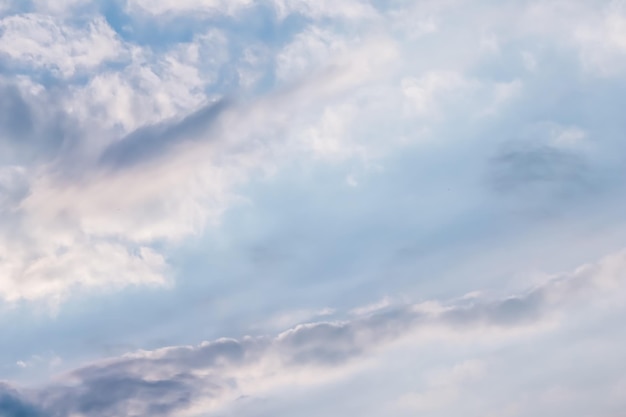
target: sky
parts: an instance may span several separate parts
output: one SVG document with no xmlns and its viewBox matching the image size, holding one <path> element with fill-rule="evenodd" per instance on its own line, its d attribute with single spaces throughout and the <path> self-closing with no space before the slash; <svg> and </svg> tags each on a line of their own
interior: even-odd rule
<svg viewBox="0 0 626 417">
<path fill-rule="evenodd" d="M 314 416 L 621 417 L 626 409 L 626 120 L 626 2 L 619 0 L 25 0 L 0 0 L 0 417 L 303 417 Z"/>
</svg>

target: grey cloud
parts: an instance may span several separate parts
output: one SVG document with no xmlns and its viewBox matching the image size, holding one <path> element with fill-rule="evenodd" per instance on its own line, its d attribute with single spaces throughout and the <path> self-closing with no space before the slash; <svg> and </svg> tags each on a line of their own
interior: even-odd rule
<svg viewBox="0 0 626 417">
<path fill-rule="evenodd" d="M 336 365 L 344 363 L 367 352 L 373 347 L 397 337 L 410 330 L 423 315 L 410 309 L 407 305 L 398 307 L 349 321 L 341 322 L 318 323 L 299 326 L 279 336 L 277 346 L 283 355 L 286 362 L 292 365 L 310 364 L 323 365 Z"/>
<path fill-rule="evenodd" d="M 524 194 L 569 197 L 590 191 L 592 184 L 590 167 L 583 157 L 571 151 L 562 150 L 548 145 L 516 144 L 500 150 L 490 162 L 489 171 L 489 181 L 493 189 L 499 193 L 506 194 Z"/>
<path fill-rule="evenodd" d="M 267 343 L 262 339 L 251 339 L 240 341 L 232 339 L 224 339 L 203 345 L 198 348 L 189 348 L 174 350 L 169 353 L 165 358 L 166 362 L 174 366 L 182 364 L 191 369 L 199 367 L 203 368 L 236 365 L 250 359 L 248 356 L 252 351 L 258 351 L 264 348 Z"/>
<path fill-rule="evenodd" d="M 205 137 L 218 118 L 230 105 L 226 99 L 222 99 L 214 103 L 211 103 L 179 121 L 153 125 L 140 128 L 119 141 L 114 143 L 104 150 L 99 161 L 101 166 L 113 168 L 124 168 L 152 159 L 161 155 L 174 145 L 182 142 L 199 139 Z"/>
<path fill-rule="evenodd" d="M 101 365 L 94 365 L 74 371 L 73 376 L 79 379 L 108 378 L 111 374 L 131 372 L 138 373 L 144 373 L 156 368 L 163 370 L 170 370 L 174 369 L 178 372 L 190 372 L 196 369 L 215 369 L 228 366 L 237 366 L 254 359 L 254 354 L 263 351 L 268 347 L 269 339 L 261 337 L 257 338 L 245 338 L 241 340 L 229 339 L 222 339 L 201 345 L 196 347 L 184 346 L 173 347 L 160 351 L 159 355 L 151 357 L 135 356 L 124 359 L 120 359 Z"/>
<path fill-rule="evenodd" d="M 47 417 L 47 415 L 42 413 L 39 409 L 21 396 L 17 391 L 2 383 L 0 383 L 0 417 Z"/>
<path fill-rule="evenodd" d="M 174 411 L 188 406 L 195 391 L 194 387 L 195 379 L 189 375 L 183 374 L 175 375 L 163 380 L 154 380 L 130 373 L 120 372 L 109 372 L 104 375 L 97 372 L 92 374 L 84 370 L 80 385 L 76 387 L 69 386 L 65 387 L 61 386 L 55 387 L 43 393 L 41 401 L 45 408 L 49 411 L 51 416 L 58 417 L 76 414 L 97 417 L 132 416 L 169 416 Z"/>
<path fill-rule="evenodd" d="M 359 355 L 368 346 L 360 346 L 357 342 L 357 338 L 356 329 L 352 326 L 345 324 L 321 323 L 309 327 L 305 327 L 297 329 L 289 333 L 281 342 L 281 347 L 288 353 L 288 357 L 287 361 L 292 364 L 326 364 L 335 365 L 344 362 L 350 358 Z"/>
<path fill-rule="evenodd" d="M 502 300 L 487 302 L 478 302 L 465 306 L 459 306 L 451 309 L 442 315 L 443 320 L 448 323 L 454 325 L 482 324 L 504 326 L 513 326 L 530 322 L 535 319 L 539 318 L 545 311 L 547 304 L 544 293 L 547 289 L 545 286 L 522 295 L 513 296 Z"/>
<path fill-rule="evenodd" d="M 13 85 L 2 85 L 0 88 L 0 133 L 7 136 L 13 140 L 19 140 L 19 138 L 32 133 L 33 127 L 33 114 L 28 104 L 23 98 L 21 93 L 17 87 Z"/>
<path fill-rule="evenodd" d="M 194 400 L 216 397 L 224 390 L 235 388 L 236 382 L 220 375 L 219 369 L 223 367 L 233 367 L 253 361 L 251 356 L 262 352 L 266 345 L 263 338 L 257 340 L 249 338 L 240 341 L 229 339 L 222 339 L 195 347 L 174 347 L 163 350 L 155 357 L 127 357 L 88 366 L 77 370 L 68 375 L 70 384 L 60 383 L 42 390 L 39 394 L 39 404 L 53 417 L 61 417 L 74 414 L 96 417 L 135 416 L 164 416 L 175 415 L 176 411 L 188 407 Z M 199 377 L 193 375 L 194 371 L 212 369 L 215 375 Z M 163 374 L 162 378 L 153 376 Z"/>
<path fill-rule="evenodd" d="M 93 164 L 93 159 L 84 157 L 86 142 L 82 139 L 89 134 L 89 127 L 82 125 L 58 105 L 59 97 L 63 92 L 52 88 L 42 96 L 34 98 L 14 84 L 0 80 L 0 164 L 16 164 L 29 166 L 34 161 L 56 161 L 51 174 L 72 180 L 84 174 L 83 170 L 95 168 L 85 164 Z M 98 159 L 98 166 L 107 169 L 122 169 L 157 158 L 165 153 L 177 144 L 208 138 L 212 128 L 224 111 L 231 107 L 231 102 L 226 99 L 220 99 L 207 105 L 179 120 L 172 120 L 152 125 L 141 127 L 105 148 Z"/>
<path fill-rule="evenodd" d="M 202 399 L 212 398 L 219 400 L 223 394 L 232 398 L 255 393 L 238 392 L 239 382 L 233 372 L 262 364 L 265 358 L 278 358 L 277 368 L 271 371 L 284 374 L 303 366 L 315 366 L 322 372 L 330 367 L 335 368 L 368 354 L 383 346 L 388 342 L 432 326 L 465 332 L 486 326 L 506 329 L 533 323 L 561 308 L 563 300 L 572 299 L 578 294 L 588 294 L 597 282 L 589 269 L 560 277 L 521 294 L 494 300 L 477 299 L 456 301 L 448 305 L 440 305 L 442 312 L 425 310 L 416 305 L 398 305 L 343 321 L 310 323 L 297 326 L 274 337 L 264 336 L 235 339 L 221 339 L 194 347 L 184 346 L 166 348 L 151 352 L 141 352 L 101 362 L 75 370 L 55 385 L 39 390 L 35 406 L 20 400 L 18 394 L 5 389 L 4 409 L 25 410 L 23 416 L 39 416 L 39 409 L 54 417 L 76 414 L 93 417 L 134 416 L 171 416 Z"/>
<path fill-rule="evenodd" d="M 73 143 L 77 137 L 77 128 L 63 109 L 57 105 L 58 98 L 55 91 L 48 91 L 45 97 L 34 97 L 17 85 L 0 80 L 0 164 L 27 164 L 35 160 L 52 160 Z"/>
<path fill-rule="evenodd" d="M 0 163 L 13 163 L 15 158 L 20 158 L 26 149 L 34 130 L 34 116 L 32 110 L 17 87 L 13 85 L 0 84 Z"/>
</svg>

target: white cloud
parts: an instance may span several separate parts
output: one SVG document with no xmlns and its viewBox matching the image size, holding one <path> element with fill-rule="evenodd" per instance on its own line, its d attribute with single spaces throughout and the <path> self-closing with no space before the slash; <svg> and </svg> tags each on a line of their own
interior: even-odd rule
<svg viewBox="0 0 626 417">
<path fill-rule="evenodd" d="M 594 19 L 593 24 L 582 24 L 575 29 L 574 35 L 581 48 L 581 59 L 586 68 L 603 76 L 613 76 L 622 74 L 626 66 L 626 11 L 623 2 L 613 1 L 607 7 L 601 8 L 602 14 Z"/>
<path fill-rule="evenodd" d="M 283 80 L 296 80 L 324 67 L 342 55 L 348 52 L 349 48 L 344 38 L 336 33 L 318 28 L 315 27 L 297 35 L 293 41 L 284 47 L 277 57 L 277 66 L 276 73 Z"/>
<path fill-rule="evenodd" d="M 0 22 L 0 54 L 5 54 L 18 63 L 33 69 L 45 69 L 62 77 L 71 77 L 77 72 L 93 70 L 105 62 L 112 61 L 122 58 L 125 52 L 115 32 L 111 29 L 103 18 L 99 17 L 92 20 L 83 28 L 77 28 L 64 24 L 49 16 L 34 14 L 24 14 L 4 17 Z"/>
<path fill-rule="evenodd" d="M 85 125 L 96 125 L 105 133 L 110 129 L 118 127 L 117 134 L 126 133 L 147 124 L 157 123 L 166 119 L 183 115 L 200 107 L 206 100 L 205 88 L 216 81 L 220 67 L 227 61 L 227 41 L 222 33 L 216 30 L 211 30 L 206 33 L 198 36 L 192 42 L 179 44 L 164 53 L 157 54 L 147 48 L 129 46 L 129 62 L 121 70 L 100 72 L 94 75 L 85 86 L 74 86 L 64 101 L 70 113 Z"/>
<path fill-rule="evenodd" d="M 528 2 L 519 12 L 518 24 L 514 26 L 516 36 L 538 36 L 544 39 L 548 39 L 560 50 L 567 48 L 574 48 L 578 53 L 578 59 L 588 75 L 607 77 L 613 77 L 623 73 L 626 63 L 626 15 L 623 2 L 616 0 L 604 0 L 592 3 L 578 1 L 568 2 L 556 0 L 540 2 Z M 525 51 L 525 63 L 528 69 L 532 71 L 536 69 L 536 58 L 531 51 Z"/>
<path fill-rule="evenodd" d="M 145 13 L 157 15 L 165 15 L 169 13 L 180 13 L 199 12 L 212 13 L 233 14 L 242 8 L 254 4 L 255 0 L 132 0 L 128 2 L 128 7 L 132 10 L 140 10 Z"/>
<path fill-rule="evenodd" d="M 351 156 L 360 151 L 357 145 L 350 146 L 347 142 L 347 137 L 350 131 L 349 127 L 353 121 L 356 111 L 353 106 L 342 105 L 334 108 L 327 108 L 318 122 L 304 132 L 305 142 L 315 154 L 323 158 L 336 159 L 343 159 Z"/>
<path fill-rule="evenodd" d="M 389 297 L 384 297 L 383 299 L 375 303 L 369 305 L 363 306 L 354 309 L 349 313 L 357 315 L 362 315 L 374 313 L 378 311 L 381 311 L 393 305 L 393 300 Z"/>
<path fill-rule="evenodd" d="M 572 149 L 577 150 L 585 149 L 588 141 L 588 135 L 586 131 L 576 126 L 563 126 L 556 124 L 558 125 L 553 126 L 552 131 L 551 138 L 555 146 L 567 149 Z"/>
<path fill-rule="evenodd" d="M 377 13 L 373 7 L 367 2 L 360 0 L 345 0 L 332 2 L 325 0 L 216 0 L 184 0 L 180 1 L 164 0 L 131 0 L 128 4 L 129 8 L 134 11 L 139 10 L 144 13 L 162 16 L 172 13 L 182 14 L 187 13 L 196 13 L 234 15 L 243 9 L 259 5 L 263 5 L 274 9 L 280 19 L 284 19 L 288 14 L 300 14 L 316 19 L 328 17 L 333 18 L 339 18 L 355 20 L 375 17 Z"/>
<path fill-rule="evenodd" d="M 77 289 L 118 289 L 130 285 L 162 285 L 169 281 L 163 255 L 148 247 L 156 240 L 172 241 L 199 231 L 207 221 L 214 221 L 232 199 L 230 187 L 247 175 L 248 168 L 258 166 L 253 152 L 236 157 L 237 162 L 225 165 L 229 157 L 210 150 L 206 139 L 192 149 L 179 149 L 161 166 L 153 164 L 111 175 L 98 169 L 99 155 L 112 143 L 143 126 L 165 122 L 166 126 L 207 104 L 206 86 L 215 82 L 220 67 L 227 59 L 225 38 L 219 31 L 211 30 L 195 37 L 193 41 L 176 45 L 164 53 L 156 54 L 148 48 L 119 44 L 115 36 L 110 36 L 125 53 L 122 69 L 91 73 L 86 84 L 69 85 L 65 90 L 48 89 L 27 79 L 15 86 L 15 102 L 23 107 L 20 121 L 32 137 L 20 137 L 28 152 L 41 154 L 34 164 L 28 161 L 2 169 L 3 192 L 0 202 L 18 221 L 0 231 L 1 256 L 6 260 L 0 268 L 6 278 L 0 286 L 0 298 L 10 301 L 49 298 L 56 302 Z M 86 47 L 92 55 L 107 51 L 96 44 L 86 45 L 101 31 L 113 32 L 98 18 L 88 27 L 93 33 L 58 25 L 56 20 L 37 15 L 11 17 L 2 36 L 15 36 L 33 26 L 43 32 L 39 38 L 22 33 L 34 52 L 2 43 L 14 53 L 14 59 L 41 66 L 46 70 L 68 77 L 78 71 L 95 68 L 101 61 L 91 61 L 80 53 Z M 57 50 L 47 47 L 45 37 L 58 40 Z M 193 141 L 201 139 L 206 131 L 193 133 Z M 69 180 L 73 175 L 81 175 L 81 181 Z M 76 138 L 71 148 L 67 145 Z"/>
<path fill-rule="evenodd" d="M 247 103 L 227 106 L 225 111 L 216 110 L 213 116 L 210 104 L 185 118 L 178 118 L 140 129 L 121 140 L 113 141 L 115 132 L 124 132 L 148 122 L 157 122 L 173 113 L 177 115 L 187 112 L 201 96 L 193 98 L 185 95 L 206 81 L 166 71 L 157 75 L 147 67 L 137 67 L 144 79 L 127 84 L 128 75 L 114 74 L 98 76 L 67 101 L 83 132 L 91 132 L 74 151 L 55 164 L 36 167 L 21 167 L 29 191 L 17 203 L 20 219 L 19 228 L 24 245 L 22 252 L 14 252 L 11 266 L 4 272 L 11 277 L 0 291 L 6 299 L 58 297 L 74 287 L 111 288 L 142 283 L 161 284 L 167 281 L 160 273 L 163 261 L 162 254 L 152 254 L 153 263 L 132 254 L 138 248 L 147 248 L 156 241 L 174 243 L 185 237 L 202 231 L 206 225 L 217 222 L 222 212 L 239 198 L 233 190 L 253 172 L 262 172 L 274 166 L 275 158 L 267 158 L 286 137 L 301 135 L 303 122 L 295 123 L 302 114 L 314 114 L 329 97 L 344 93 L 370 79 L 361 67 L 347 66 L 322 77 L 312 77 L 286 93 L 279 93 Z M 337 118 L 330 109 L 323 113 L 321 124 L 309 131 L 318 133 L 308 145 L 322 155 L 340 151 L 345 145 L 337 131 L 345 122 L 345 118 Z M 114 158 L 135 158 L 128 166 L 118 167 L 114 159 L 112 172 L 102 160 L 103 152 L 120 146 L 128 148 L 124 156 L 118 152 Z M 162 108 L 152 103 L 160 88 L 166 89 Z M 190 46 L 184 46 L 185 57 L 192 61 L 195 53 L 189 53 Z M 73 176 L 80 172 L 80 181 L 68 180 L 67 175 Z M 283 148 L 280 152 L 301 148 L 297 145 Z M 103 269 L 109 256 L 116 260 Z M 144 104 L 146 108 L 132 112 L 138 104 Z M 35 258 L 37 267 L 26 268 Z M 338 142 L 328 149 L 329 139 Z M 103 118 L 98 108 L 106 109 Z M 191 66 L 184 70 L 197 73 Z"/>
<path fill-rule="evenodd" d="M 63 242 L 56 242 L 48 237 L 44 242 L 31 240 L 26 243 L 0 241 L 0 256 L 3 260 L 0 272 L 4 278 L 0 285 L 0 293 L 6 301 L 13 302 L 23 299 L 31 300 L 45 298 L 57 303 L 71 291 L 76 288 L 80 290 L 98 288 L 106 290 L 113 290 L 132 285 L 165 285 L 165 263 L 162 256 L 145 247 L 141 247 L 136 254 L 130 252 L 127 246 L 111 243 L 71 240 L 63 239 Z"/>
<path fill-rule="evenodd" d="M 64 14 L 72 12 L 77 8 L 81 6 L 89 5 L 89 0 L 57 0 L 53 1 L 43 0 L 33 0 L 32 3 L 36 10 L 41 13 L 52 14 Z"/>
<path fill-rule="evenodd" d="M 365 1 L 359 0 L 344 0 L 340 1 L 320 0 L 272 0 L 273 4 L 277 8 L 279 16 L 283 17 L 289 14 L 297 13 L 316 18 L 330 17 L 333 18 L 342 18 L 354 20 L 365 19 L 369 19 L 377 17 L 377 13 L 373 7 Z"/>
<path fill-rule="evenodd" d="M 421 116 L 438 116 L 440 113 L 440 101 L 443 96 L 459 93 L 467 88 L 471 88 L 471 83 L 464 78 L 462 74 L 449 71 L 432 71 L 418 77 L 408 77 L 403 79 L 401 83 L 402 92 L 405 95 L 412 107 L 414 112 Z"/>
</svg>

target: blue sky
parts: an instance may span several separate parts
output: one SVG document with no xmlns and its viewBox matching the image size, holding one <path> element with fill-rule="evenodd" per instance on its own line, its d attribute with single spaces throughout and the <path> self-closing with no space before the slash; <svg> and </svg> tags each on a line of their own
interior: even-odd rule
<svg viewBox="0 0 626 417">
<path fill-rule="evenodd" d="M 618 416 L 626 406 L 624 309 L 626 298 L 626 118 L 626 6 L 622 1 L 354 0 L 216 0 L 22 1 L 0 0 L 0 417 L 314 416 L 323 415 L 400 416 Z"/>
</svg>

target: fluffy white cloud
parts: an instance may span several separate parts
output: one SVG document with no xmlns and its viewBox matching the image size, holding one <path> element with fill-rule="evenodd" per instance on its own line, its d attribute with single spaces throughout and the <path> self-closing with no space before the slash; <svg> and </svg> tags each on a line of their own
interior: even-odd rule
<svg viewBox="0 0 626 417">
<path fill-rule="evenodd" d="M 117 128 L 118 133 L 126 133 L 147 124 L 157 123 L 166 119 L 183 115 L 200 107 L 206 99 L 205 88 L 215 81 L 220 63 L 224 61 L 224 41 L 218 32 L 213 32 L 191 44 L 183 44 L 165 54 L 156 57 L 152 52 L 133 47 L 131 62 L 121 71 L 99 73 L 92 78 L 87 85 L 74 87 L 66 100 L 66 105 L 73 116 L 85 124 L 97 124 L 100 129 L 106 130 Z"/>
<path fill-rule="evenodd" d="M 64 77 L 70 77 L 79 72 L 94 70 L 106 61 L 114 61 L 123 57 L 125 51 L 116 34 L 101 17 L 95 18 L 82 28 L 77 28 L 60 22 L 49 16 L 37 14 L 23 14 L 4 17 L 0 22 L 0 53 L 8 56 L 16 62 L 30 69 L 44 69 Z"/>
</svg>

